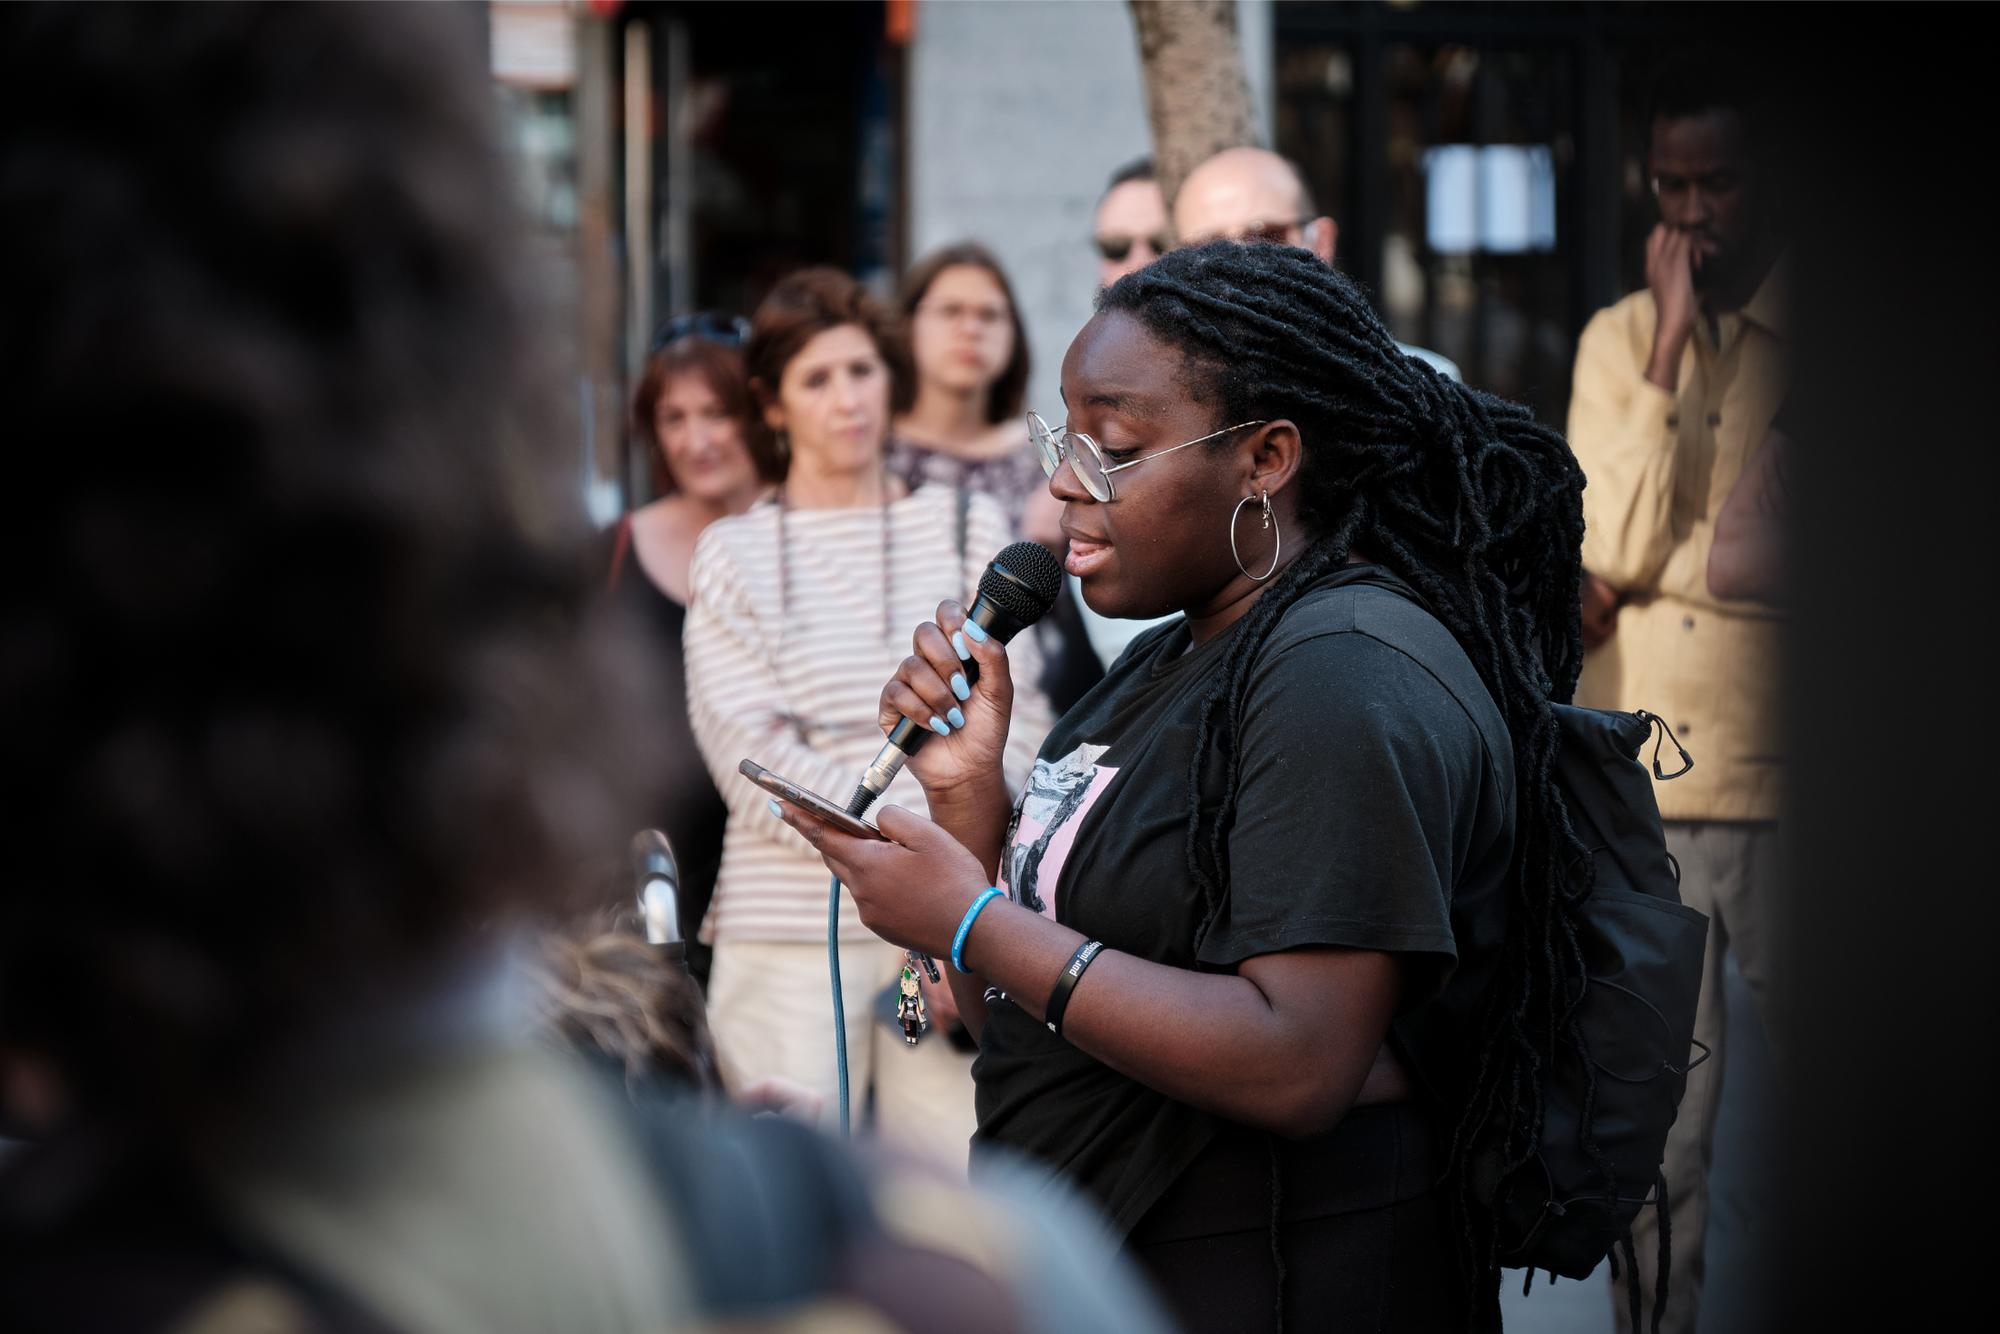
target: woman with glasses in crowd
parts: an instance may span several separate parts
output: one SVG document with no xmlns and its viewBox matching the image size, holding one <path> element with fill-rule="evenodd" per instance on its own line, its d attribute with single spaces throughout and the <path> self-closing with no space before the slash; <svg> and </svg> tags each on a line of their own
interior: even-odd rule
<svg viewBox="0 0 2000 1334">
<path fill-rule="evenodd" d="M 703 756 L 729 807 L 720 879 L 701 934 L 714 948 L 709 1017 L 726 1073 L 734 1085 L 777 1074 L 806 1085 L 837 1107 L 827 949 L 828 874 L 810 847 L 779 820 L 763 792 L 736 771 L 745 758 L 842 804 L 883 742 L 876 705 L 881 681 L 901 663 L 911 627 L 931 616 L 941 598 L 969 602 L 985 562 L 1012 538 L 1006 516 L 988 495 L 971 493 L 964 511 L 966 541 L 958 541 L 958 506 L 951 488 L 907 485 L 890 471 L 884 453 L 894 410 L 908 407 L 913 391 L 908 351 L 893 315 L 844 273 L 817 267 L 779 282 L 754 315 L 746 358 L 764 435 L 784 471 L 773 501 L 708 527 L 695 546 L 686 644 L 692 723 Z M 841 976 L 855 1112 L 862 1112 L 872 1088 L 877 1127 L 887 1136 L 950 1156 L 962 1166 L 973 1121 L 969 1059 L 934 1035 L 909 1046 L 877 998 L 904 972 L 905 955 L 867 931 L 844 895 L 840 916 Z M 1024 778 L 1050 714 L 1037 692 L 1023 688 L 1015 706 L 1010 747 L 990 758 L 1017 782 Z M 969 686 L 961 676 L 923 723 L 944 736 L 964 730 Z M 1035 681 L 1041 664 L 1030 635 L 1009 650 L 1024 683 Z M 924 794 L 912 778 L 901 777 L 884 800 L 923 810 Z M 949 1006 L 949 995 L 939 986 L 928 999 Z"/>
<path fill-rule="evenodd" d="M 889 453 L 891 471 L 910 486 L 934 482 L 963 493 L 985 493 L 1000 503 L 1017 535 L 1041 543 L 1060 557 L 1066 543 L 1059 530 L 1060 504 L 1050 494 L 1021 419 L 1031 363 L 1026 333 L 1010 284 L 995 255 L 978 243 L 964 242 L 936 250 L 916 263 L 904 279 L 899 301 L 910 332 L 917 390 L 911 406 L 897 418 Z M 1045 664 L 1041 687 L 1060 712 L 1102 678 L 1102 668 L 1089 644 L 1073 602 L 1065 595 L 1036 629 Z"/>
<path fill-rule="evenodd" d="M 674 318 L 659 329 L 632 400 L 632 424 L 652 450 L 652 474 L 658 499 L 625 516 L 614 531 L 608 579 L 613 595 L 649 627 L 667 707 L 660 720 L 672 771 L 666 779 L 667 806 L 658 825 L 669 837 L 679 866 L 680 936 L 689 942 L 689 969 L 704 982 L 708 971 L 707 949 L 693 939 L 713 891 L 721 858 L 725 808 L 700 759 L 688 722 L 682 642 L 689 598 L 690 565 L 699 534 L 718 519 L 742 513 L 768 492 L 781 473 L 766 441 L 752 429 L 752 404 L 741 349 L 749 328 L 742 318 L 701 313 Z"/>
</svg>

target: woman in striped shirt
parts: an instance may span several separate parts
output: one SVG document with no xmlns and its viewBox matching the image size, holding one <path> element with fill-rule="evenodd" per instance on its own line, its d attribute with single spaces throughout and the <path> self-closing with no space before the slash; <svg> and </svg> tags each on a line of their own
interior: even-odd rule
<svg viewBox="0 0 2000 1334">
<path fill-rule="evenodd" d="M 907 348 L 892 317 L 851 278 L 822 267 L 783 280 L 757 310 L 745 360 L 786 475 L 774 500 L 708 527 L 696 546 L 686 644 L 690 713 L 696 740 L 729 808 L 720 877 L 701 937 L 715 947 L 709 998 L 711 1026 L 732 1084 L 780 1074 L 837 1098 L 825 943 L 828 873 L 813 850 L 770 811 L 763 792 L 736 773 L 745 757 L 839 802 L 884 740 L 878 717 L 879 687 L 910 651 L 911 633 L 945 599 L 968 601 L 986 560 L 1010 539 L 1008 522 L 991 499 L 930 485 L 909 490 L 885 468 L 884 448 L 894 408 L 908 405 L 911 381 Z M 841 909 L 843 997 L 855 1109 L 873 1100 L 876 1125 L 886 1136 L 963 1161 L 974 1122 L 969 1060 L 934 1032 L 913 1048 L 880 1016 L 876 998 L 901 972 L 902 952 L 871 935 L 846 900 Z M 1040 695 L 1018 691 L 1004 769 L 1018 785 L 1052 719 Z M 1035 681 L 1039 668 L 1031 635 L 1011 648 L 1017 681 Z M 884 801 L 925 811 L 922 789 L 905 774 L 891 786 Z M 949 989 L 925 987 L 934 1023 L 949 1018 Z M 964 725 L 955 707 L 930 722 L 946 734 Z"/>
</svg>

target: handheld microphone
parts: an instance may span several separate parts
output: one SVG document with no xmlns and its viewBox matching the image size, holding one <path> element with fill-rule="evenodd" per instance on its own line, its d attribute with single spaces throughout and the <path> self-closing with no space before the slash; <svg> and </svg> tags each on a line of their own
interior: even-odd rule
<svg viewBox="0 0 2000 1334">
<path fill-rule="evenodd" d="M 1001 550 L 980 577 L 976 598 L 966 617 L 1003 644 L 1048 613 L 1061 590 L 1063 574 L 1061 563 L 1048 549 L 1033 541 L 1018 541 Z M 899 721 L 861 779 L 848 808 L 850 814 L 862 815 L 881 795 L 905 763 L 935 733 L 905 717 Z M 979 664 L 976 659 L 965 662 L 961 669 L 969 685 L 978 679 Z"/>
<path fill-rule="evenodd" d="M 985 569 L 967 618 L 1004 644 L 1051 609 L 1061 589 L 1063 573 L 1059 560 L 1039 543 L 1022 540 L 1003 549 Z M 848 813 L 859 818 L 878 800 L 907 760 L 934 733 L 906 718 L 899 720 L 880 751 L 868 767 L 847 806 Z M 838 946 L 840 881 L 836 874 L 830 885 L 828 907 L 828 949 L 842 1133 L 849 1125 L 849 1086 L 843 997 Z M 934 961 L 913 951 L 906 953 L 905 976 L 913 978 L 913 969 L 920 965 L 934 985 L 944 980 Z M 978 662 L 970 659 L 960 667 L 969 684 L 977 679 Z M 920 1000 L 916 1010 L 916 1032 L 921 1032 L 924 1022 Z M 915 1041 L 906 1028 L 906 1039 Z"/>
</svg>

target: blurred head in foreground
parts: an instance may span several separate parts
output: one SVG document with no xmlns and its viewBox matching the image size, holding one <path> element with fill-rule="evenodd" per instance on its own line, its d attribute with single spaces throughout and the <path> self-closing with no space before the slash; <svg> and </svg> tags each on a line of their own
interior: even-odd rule
<svg viewBox="0 0 2000 1334">
<path fill-rule="evenodd" d="M 0 896 L 0 1047 L 49 1063 L 79 1111 L 170 1118 L 188 1112 L 298 1032 L 384 1004 L 510 921 L 539 911 L 572 866 L 635 828 L 638 729 L 613 726 L 637 687 L 588 598 L 587 528 L 563 450 L 570 436 L 541 416 L 510 209 L 476 37 L 456 7 L 27 6 L 0 14 L 0 214 L 9 219 L 0 257 L 0 347 L 21 507 L 0 533 L 19 593 L 0 633 L 0 717 L 13 859 Z"/>
<path fill-rule="evenodd" d="M 719 1094 L 722 1084 L 700 990 L 677 958 L 669 957 L 635 930 L 601 921 L 583 923 L 548 936 L 534 971 L 539 984 L 537 999 L 545 1028 L 563 1047 L 614 1069 L 635 1092 L 651 1088 Z"/>
<path fill-rule="evenodd" d="M 1156 1329 L 1087 1231 L 1048 1212 L 990 1211 L 949 1185 L 931 1185 L 909 1218 L 966 1220 L 981 1238 L 1022 1238 L 988 1269 L 887 1233 L 858 1173 L 807 1133 L 639 1119 L 573 1071 L 508 1039 L 494 1012 L 495 947 L 512 921 L 575 916 L 561 886 L 626 842 L 650 803 L 635 666 L 588 596 L 597 583 L 565 432 L 540 416 L 504 177 L 487 123 L 491 100 L 473 6 L 49 6 L 0 7 L 0 339 L 19 514 L 0 530 L 19 592 L 0 628 L 0 716 L 11 855 L 0 912 L 0 1090 L 33 1087 L 46 1141 L 0 1162 L 0 1321 L 9 1330 L 445 1330 L 585 1334 L 698 1328 L 697 1309 L 815 1329 L 885 1312 L 871 1327 L 917 1329 L 939 1309 L 965 1310 L 970 1329 Z"/>
</svg>

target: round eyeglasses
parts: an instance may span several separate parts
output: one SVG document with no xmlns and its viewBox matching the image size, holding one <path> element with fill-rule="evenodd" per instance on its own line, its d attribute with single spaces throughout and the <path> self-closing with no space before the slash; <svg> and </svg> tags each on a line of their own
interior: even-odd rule
<svg viewBox="0 0 2000 1334">
<path fill-rule="evenodd" d="M 1036 447 L 1045 474 L 1052 479 L 1066 460 L 1088 493 L 1101 504 L 1116 500 L 1116 491 L 1109 475 L 1166 454 L 1214 439 L 1235 431 L 1265 424 L 1263 420 L 1249 421 L 1226 427 L 1204 436 L 1118 463 L 1106 463 L 1098 443 L 1088 435 L 1071 431 L 1066 426 L 1060 431 L 1053 430 L 1037 413 L 1030 411 L 1027 416 L 1030 435 Z"/>
</svg>

